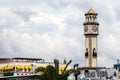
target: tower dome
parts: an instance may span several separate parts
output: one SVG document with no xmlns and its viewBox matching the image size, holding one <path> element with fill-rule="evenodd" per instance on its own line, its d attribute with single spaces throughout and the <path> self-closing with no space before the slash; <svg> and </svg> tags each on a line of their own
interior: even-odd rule
<svg viewBox="0 0 120 80">
<path fill-rule="evenodd" d="M 94 10 L 92 9 L 91 8 L 88 12 L 88 14 L 95 14 Z"/>
</svg>

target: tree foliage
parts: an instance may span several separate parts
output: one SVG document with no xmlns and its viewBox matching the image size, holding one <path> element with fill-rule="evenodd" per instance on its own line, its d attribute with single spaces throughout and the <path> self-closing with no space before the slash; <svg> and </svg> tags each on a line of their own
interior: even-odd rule
<svg viewBox="0 0 120 80">
<path fill-rule="evenodd" d="M 33 76 L 40 79 L 41 80 L 67 80 L 67 78 L 69 75 L 69 74 L 77 72 L 73 69 L 66 70 L 69 65 L 72 61 L 71 59 L 66 65 L 64 69 L 60 75 L 59 70 L 59 61 L 56 59 L 54 59 L 54 66 L 50 65 L 49 65 L 45 68 L 39 68 L 35 70 L 36 74 L 38 72 L 44 72 L 42 74 L 38 76 Z"/>
</svg>

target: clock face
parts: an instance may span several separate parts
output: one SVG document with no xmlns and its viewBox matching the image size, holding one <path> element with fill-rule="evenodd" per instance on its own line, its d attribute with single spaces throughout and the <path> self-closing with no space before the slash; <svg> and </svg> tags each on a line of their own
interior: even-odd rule
<svg viewBox="0 0 120 80">
<path fill-rule="evenodd" d="M 86 32 L 88 31 L 88 27 L 86 25 L 84 28 L 85 33 Z"/>
<path fill-rule="evenodd" d="M 97 26 L 95 26 L 91 29 L 95 32 L 99 30 L 98 29 Z"/>
</svg>

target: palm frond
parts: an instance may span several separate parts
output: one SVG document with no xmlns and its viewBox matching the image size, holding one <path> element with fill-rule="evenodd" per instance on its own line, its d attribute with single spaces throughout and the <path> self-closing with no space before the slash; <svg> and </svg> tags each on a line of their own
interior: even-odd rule
<svg viewBox="0 0 120 80">
<path fill-rule="evenodd" d="M 59 73 L 59 61 L 56 59 L 54 59 L 54 62 L 56 74 L 60 74 Z M 57 76 L 58 75 L 56 75 L 56 76 Z"/>
<path fill-rule="evenodd" d="M 71 59 L 66 65 L 63 72 L 64 73 L 69 65 L 72 61 Z"/>
<path fill-rule="evenodd" d="M 50 80 L 56 80 L 57 76 L 56 78 L 56 71 L 54 67 L 50 65 L 48 65 L 45 70 L 45 74 L 48 78 Z"/>
<path fill-rule="evenodd" d="M 40 67 L 42 68 L 37 68 L 35 71 L 35 73 L 40 72 L 44 72 L 45 70 L 45 68 Z"/>
</svg>

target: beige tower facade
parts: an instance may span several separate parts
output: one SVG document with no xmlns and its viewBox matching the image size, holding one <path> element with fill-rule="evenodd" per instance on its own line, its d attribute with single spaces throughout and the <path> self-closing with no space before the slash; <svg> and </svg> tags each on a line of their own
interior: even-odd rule
<svg viewBox="0 0 120 80">
<path fill-rule="evenodd" d="M 90 9 L 85 15 L 85 19 L 86 19 L 83 25 L 84 25 L 84 29 L 85 41 L 85 66 L 88 67 L 97 67 L 97 61 L 98 47 L 98 42 L 97 37 L 99 33 L 99 23 L 97 21 L 97 16 L 98 14 L 93 11 L 95 10 Z"/>
</svg>

